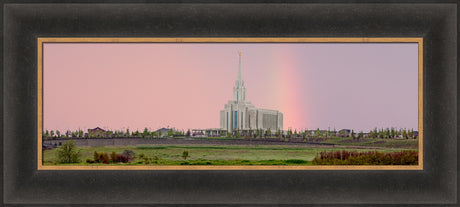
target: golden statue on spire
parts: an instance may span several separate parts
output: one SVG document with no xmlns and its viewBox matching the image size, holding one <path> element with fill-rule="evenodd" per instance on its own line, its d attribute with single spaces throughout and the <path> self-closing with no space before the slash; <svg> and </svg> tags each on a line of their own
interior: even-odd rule
<svg viewBox="0 0 460 207">
<path fill-rule="evenodd" d="M 241 52 L 239 50 L 239 56 L 241 56 Z"/>
</svg>

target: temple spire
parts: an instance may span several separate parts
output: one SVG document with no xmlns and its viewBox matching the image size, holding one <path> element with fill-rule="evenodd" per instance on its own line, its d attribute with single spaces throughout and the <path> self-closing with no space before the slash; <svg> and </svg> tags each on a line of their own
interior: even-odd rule
<svg viewBox="0 0 460 207">
<path fill-rule="evenodd" d="M 245 101 L 246 90 L 244 85 L 244 81 L 242 80 L 241 67 L 241 53 L 239 50 L 239 65 L 238 78 L 235 82 L 235 84 L 233 92 L 233 96 L 235 101 Z"/>
<path fill-rule="evenodd" d="M 238 77 L 238 81 L 240 85 L 242 80 L 241 73 L 241 53 L 239 50 L 239 66 Z"/>
</svg>

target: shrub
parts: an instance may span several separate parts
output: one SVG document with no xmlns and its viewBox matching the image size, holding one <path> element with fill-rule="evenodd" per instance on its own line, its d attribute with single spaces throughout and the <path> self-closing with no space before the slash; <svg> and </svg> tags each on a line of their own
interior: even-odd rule
<svg viewBox="0 0 460 207">
<path fill-rule="evenodd" d="M 182 156 L 182 157 L 185 161 L 189 155 L 189 152 L 187 151 L 183 151 Z"/>
<path fill-rule="evenodd" d="M 117 157 L 116 162 L 128 163 L 131 159 L 126 155 L 122 154 L 117 154 Z"/>
<path fill-rule="evenodd" d="M 105 152 L 100 152 L 99 154 L 96 150 L 93 155 L 94 156 L 94 160 L 93 163 L 100 163 L 109 164 L 109 162 L 116 163 L 127 163 L 133 160 L 134 159 L 126 154 L 130 153 L 121 154 L 118 154 L 115 152 L 110 153 L 110 157 L 109 158 L 109 154 Z"/>
<path fill-rule="evenodd" d="M 97 163 L 101 163 L 108 164 L 109 162 L 109 155 L 107 153 L 103 152 L 99 153 L 95 151 L 94 154 L 94 161 Z"/>
<path fill-rule="evenodd" d="M 57 161 L 61 163 L 76 163 L 80 162 L 80 151 L 76 151 L 75 141 L 70 141 L 68 142 L 63 144 L 57 151 Z"/>
<path fill-rule="evenodd" d="M 344 150 L 340 151 L 321 152 L 313 159 L 312 163 L 316 165 L 418 165 L 418 152 L 414 151 L 406 151 L 385 153 L 381 152 L 373 151 L 363 152 L 349 151 Z"/>
<path fill-rule="evenodd" d="M 87 160 L 86 158 L 86 162 L 89 163 L 94 163 L 94 160 L 88 158 Z"/>
<path fill-rule="evenodd" d="M 112 162 L 116 163 L 114 162 L 118 162 L 117 155 L 117 153 L 116 152 L 112 152 L 110 155 L 110 160 L 111 158 Z"/>
<path fill-rule="evenodd" d="M 122 154 L 123 156 L 127 157 L 129 161 L 130 161 L 134 160 L 135 156 L 135 153 L 131 150 L 124 150 Z"/>
<path fill-rule="evenodd" d="M 146 156 L 144 155 L 146 154 L 142 153 L 140 155 L 139 153 L 139 158 L 142 159 Z"/>
</svg>

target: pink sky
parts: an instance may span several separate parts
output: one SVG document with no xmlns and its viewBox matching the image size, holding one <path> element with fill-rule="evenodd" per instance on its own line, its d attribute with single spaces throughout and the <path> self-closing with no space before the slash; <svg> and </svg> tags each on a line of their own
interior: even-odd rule
<svg viewBox="0 0 460 207">
<path fill-rule="evenodd" d="M 418 47 L 416 43 L 258 43 L 246 44 L 224 43 L 44 43 L 44 129 L 60 131 L 93 128 L 142 130 L 146 127 L 152 130 L 163 127 L 174 127 L 178 129 L 219 128 L 219 112 L 231 97 L 238 70 L 238 51 L 242 51 L 242 76 L 247 88 L 246 99 L 257 107 L 278 110 L 284 114 L 284 129 L 346 128 L 367 131 L 375 127 L 417 128 L 418 120 Z"/>
</svg>

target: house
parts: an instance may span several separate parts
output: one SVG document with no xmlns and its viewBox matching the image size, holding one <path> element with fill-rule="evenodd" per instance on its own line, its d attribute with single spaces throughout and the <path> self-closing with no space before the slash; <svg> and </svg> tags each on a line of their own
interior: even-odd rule
<svg viewBox="0 0 460 207">
<path fill-rule="evenodd" d="M 351 130 L 349 129 L 341 129 L 343 130 L 339 130 L 339 132 L 338 132 L 340 137 L 346 137 L 350 136 L 351 132 Z"/>
<path fill-rule="evenodd" d="M 168 135 L 168 131 L 171 129 L 163 128 L 161 128 L 155 131 L 157 134 L 158 137 L 159 133 L 160 131 L 161 133 L 161 137 L 166 137 Z"/>
<path fill-rule="evenodd" d="M 105 136 L 106 131 L 103 129 L 99 127 L 97 127 L 93 129 L 88 129 L 88 135 L 92 135 L 90 136 L 93 137 Z"/>
</svg>

